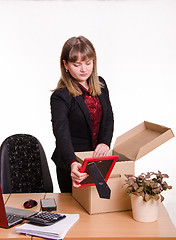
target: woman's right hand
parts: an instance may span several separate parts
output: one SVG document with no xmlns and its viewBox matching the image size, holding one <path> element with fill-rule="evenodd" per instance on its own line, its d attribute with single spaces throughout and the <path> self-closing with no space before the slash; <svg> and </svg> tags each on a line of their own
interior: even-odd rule
<svg viewBox="0 0 176 240">
<path fill-rule="evenodd" d="M 86 173 L 80 173 L 80 170 L 82 166 L 81 164 L 75 161 L 75 163 L 74 161 L 71 165 L 71 175 L 73 186 L 73 187 L 77 187 L 77 188 L 81 186 L 79 183 L 88 177 L 88 174 Z"/>
</svg>

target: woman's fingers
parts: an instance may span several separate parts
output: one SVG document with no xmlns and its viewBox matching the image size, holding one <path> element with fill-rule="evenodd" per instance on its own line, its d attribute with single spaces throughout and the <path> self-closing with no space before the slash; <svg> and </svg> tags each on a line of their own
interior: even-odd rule
<svg viewBox="0 0 176 240">
<path fill-rule="evenodd" d="M 71 165 L 71 176 L 74 188 L 75 187 L 79 187 L 80 185 L 79 183 L 81 182 L 88 177 L 88 174 L 86 173 L 80 173 L 80 170 L 82 166 L 81 164 L 77 162 L 73 162 Z"/>
<path fill-rule="evenodd" d="M 109 146 L 105 145 L 107 144 L 102 143 L 100 144 L 98 144 L 93 154 L 93 157 L 96 157 L 105 156 L 109 150 Z"/>
</svg>

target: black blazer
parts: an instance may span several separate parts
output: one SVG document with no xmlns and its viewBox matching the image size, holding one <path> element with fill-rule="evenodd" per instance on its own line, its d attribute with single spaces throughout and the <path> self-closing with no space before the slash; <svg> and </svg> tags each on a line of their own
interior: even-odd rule
<svg viewBox="0 0 176 240">
<path fill-rule="evenodd" d="M 77 160 L 74 152 L 87 151 L 94 151 L 93 147 L 92 128 L 91 119 L 86 105 L 82 96 L 73 97 L 66 88 L 64 88 L 55 91 L 51 96 L 51 110 L 53 131 L 56 139 L 56 147 L 54 152 L 52 158 L 55 163 L 57 167 L 62 168 L 68 169 L 70 161 Z M 104 84 L 104 88 L 102 88 L 102 92 L 99 96 L 100 104 L 101 102 L 103 112 L 99 130 L 98 143 L 104 143 L 110 146 L 111 141 L 113 133 L 114 122 L 112 109 L 111 104 L 109 98 L 109 93 L 105 82 L 103 78 L 99 77 L 100 81 Z"/>
</svg>

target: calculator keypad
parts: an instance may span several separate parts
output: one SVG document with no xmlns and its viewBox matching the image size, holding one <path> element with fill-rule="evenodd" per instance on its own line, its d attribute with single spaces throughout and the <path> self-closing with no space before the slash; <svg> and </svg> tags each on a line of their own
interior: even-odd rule
<svg viewBox="0 0 176 240">
<path fill-rule="evenodd" d="M 62 217 L 64 215 L 60 214 L 53 213 L 47 212 L 39 212 L 38 214 L 33 217 L 33 218 L 37 218 L 45 220 L 47 222 L 51 222 L 56 221 Z"/>
<path fill-rule="evenodd" d="M 65 215 L 61 214 L 54 213 L 48 212 L 40 212 L 28 218 L 23 218 L 29 221 L 29 223 L 31 223 L 39 225 L 50 225 L 56 222 L 61 220 L 66 217 Z"/>
</svg>

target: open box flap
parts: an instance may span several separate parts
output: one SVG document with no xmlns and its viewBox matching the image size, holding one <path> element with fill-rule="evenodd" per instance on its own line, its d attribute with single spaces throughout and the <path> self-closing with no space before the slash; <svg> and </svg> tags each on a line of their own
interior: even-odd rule
<svg viewBox="0 0 176 240">
<path fill-rule="evenodd" d="M 113 150 L 115 154 L 119 154 L 119 160 L 130 160 L 135 161 L 153 150 L 171 138 L 175 136 L 174 135 L 171 129 L 163 126 L 144 121 L 144 122 L 120 136 L 116 139 Z"/>
<path fill-rule="evenodd" d="M 173 133 L 171 129 L 168 129 L 167 131 L 158 137 L 157 137 L 152 141 L 146 144 L 140 148 L 138 153 L 136 157 L 136 160 L 139 159 L 159 146 L 161 145 L 173 137 L 174 137 Z"/>
</svg>

